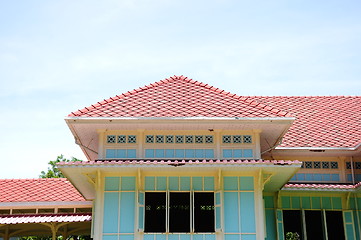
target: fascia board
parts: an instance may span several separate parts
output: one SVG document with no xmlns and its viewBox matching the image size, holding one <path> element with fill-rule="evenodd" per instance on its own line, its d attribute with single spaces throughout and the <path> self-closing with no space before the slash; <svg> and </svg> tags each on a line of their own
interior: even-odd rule
<svg viewBox="0 0 361 240">
<path fill-rule="evenodd" d="M 124 120 L 132 121 L 130 120 L 137 121 L 143 121 L 141 120 L 148 121 L 152 121 L 156 120 L 160 121 L 189 120 L 195 120 L 216 121 L 220 121 L 218 120 L 225 121 L 292 121 L 292 122 L 297 118 L 291 117 L 285 117 L 263 118 L 256 118 L 226 117 L 113 117 L 67 117 L 64 119 L 68 122 L 70 122 L 76 120 L 87 122 L 90 121 L 126 121 Z"/>
<path fill-rule="evenodd" d="M 224 163 L 225 164 L 209 163 L 210 164 L 204 163 L 199 164 L 195 163 L 192 164 L 186 163 L 183 165 L 175 166 L 167 163 L 161 164 L 146 164 L 148 163 L 140 164 L 114 164 L 110 163 L 104 164 L 89 164 L 65 165 L 58 165 L 59 169 L 74 168 L 91 168 L 93 172 L 96 168 L 100 170 L 106 168 L 127 168 L 125 169 L 134 168 L 136 169 L 141 168 L 172 168 L 170 169 L 178 168 L 176 169 L 185 168 L 193 168 L 197 169 L 202 168 L 217 168 L 226 169 L 255 168 L 255 169 L 262 168 L 300 168 L 302 165 L 301 161 L 297 163 L 287 164 L 241 164 L 240 165 L 229 163 L 230 164 Z M 180 161 L 179 164 L 183 164 Z"/>
</svg>

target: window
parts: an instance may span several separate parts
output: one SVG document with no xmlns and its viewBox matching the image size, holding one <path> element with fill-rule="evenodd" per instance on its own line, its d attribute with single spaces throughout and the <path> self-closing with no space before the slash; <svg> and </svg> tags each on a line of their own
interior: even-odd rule
<svg viewBox="0 0 361 240">
<path fill-rule="evenodd" d="M 144 231 L 147 232 L 165 232 L 166 230 L 166 193 L 164 192 L 147 192 L 145 196 L 145 218 Z"/>
<path fill-rule="evenodd" d="M 166 232 L 177 233 L 187 233 L 192 232 L 201 233 L 199 232 L 206 233 L 215 232 L 214 196 L 214 192 L 169 192 L 169 194 L 166 192 L 145 192 L 145 204 L 144 231 L 150 233 L 162 233 Z"/>
<path fill-rule="evenodd" d="M 334 211 L 306 210 L 302 211 L 298 210 L 283 210 L 283 218 L 284 232 L 285 236 L 288 232 L 297 233 L 300 237 L 300 239 L 304 239 L 303 233 L 305 233 L 308 239 L 314 239 L 337 240 L 344 240 L 344 223 L 342 215 L 342 211 Z"/>
</svg>

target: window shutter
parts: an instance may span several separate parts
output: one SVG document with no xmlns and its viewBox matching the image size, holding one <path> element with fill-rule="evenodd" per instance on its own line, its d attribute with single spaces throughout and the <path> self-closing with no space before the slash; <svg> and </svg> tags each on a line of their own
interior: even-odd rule
<svg viewBox="0 0 361 240">
<path fill-rule="evenodd" d="M 284 240 L 284 236 L 283 221 L 283 213 L 281 209 L 276 209 L 276 217 L 277 233 L 277 239 L 280 240 Z"/>
<path fill-rule="evenodd" d="M 222 192 L 220 191 L 216 191 L 214 195 L 215 197 L 214 201 L 215 209 L 214 207 L 215 213 L 215 231 L 218 232 L 222 232 Z"/>
<path fill-rule="evenodd" d="M 356 236 L 355 233 L 354 222 L 353 211 L 351 210 L 347 210 L 349 211 L 343 211 L 343 217 L 345 233 L 346 240 L 351 240 L 356 239 L 355 236 Z"/>
<path fill-rule="evenodd" d="M 144 232 L 144 225 L 145 207 L 145 193 L 142 191 L 138 191 L 138 232 Z"/>
</svg>

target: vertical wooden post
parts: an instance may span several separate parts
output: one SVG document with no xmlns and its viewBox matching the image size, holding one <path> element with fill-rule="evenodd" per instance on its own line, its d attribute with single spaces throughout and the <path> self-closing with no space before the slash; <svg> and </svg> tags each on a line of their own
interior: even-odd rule
<svg viewBox="0 0 361 240">
<path fill-rule="evenodd" d="M 9 240 L 10 238 L 9 230 L 9 226 L 8 225 L 5 227 L 5 231 L 3 239 L 5 240 Z"/>
</svg>

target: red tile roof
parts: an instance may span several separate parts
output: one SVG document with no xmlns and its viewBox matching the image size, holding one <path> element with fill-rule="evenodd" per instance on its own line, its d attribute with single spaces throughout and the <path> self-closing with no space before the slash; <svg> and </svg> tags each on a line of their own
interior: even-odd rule
<svg viewBox="0 0 361 240">
<path fill-rule="evenodd" d="M 352 97 L 336 96 L 323 97 L 319 96 L 307 97 L 257 96 L 253 97 L 245 96 L 241 97 L 197 81 L 181 76 L 175 76 L 103 101 L 72 113 L 67 116 L 72 117 L 241 117 L 255 117 L 259 118 L 270 117 L 295 117 L 296 121 L 284 137 L 283 142 L 279 147 L 332 148 L 353 148 L 361 145 L 361 96 Z"/>
<path fill-rule="evenodd" d="M 197 81 L 181 76 L 174 76 L 135 90 L 113 97 L 72 113 L 67 116 L 72 117 L 238 117 L 242 118 L 275 117 L 291 117 L 287 112 L 278 110 L 277 108 L 261 104 L 253 99 L 238 96 L 225 91 Z"/>
<path fill-rule="evenodd" d="M 77 190 L 73 186 L 67 179 L 63 178 L 47 178 L 43 179 L 0 179 L 0 202 L 61 202 L 86 201 Z"/>
<path fill-rule="evenodd" d="M 316 184 L 308 183 L 310 184 L 298 183 L 288 183 L 281 189 L 284 190 L 302 190 L 300 189 L 309 190 L 339 190 L 337 191 L 344 190 L 354 190 L 360 185 L 356 184 L 355 185 L 349 184 Z"/>
<path fill-rule="evenodd" d="M 67 213 L 65 214 L 32 214 L 10 215 L 0 215 L 0 224 L 12 224 L 33 223 L 40 223 L 61 222 L 87 222 L 91 221 L 92 218 L 91 213 Z"/>
<path fill-rule="evenodd" d="M 321 96 L 299 97 L 296 96 L 292 97 L 249 97 L 265 104 L 269 104 L 292 114 L 296 119 L 292 126 L 286 134 L 280 147 L 308 147 L 354 148 L 361 144 L 361 96 Z"/>
</svg>

